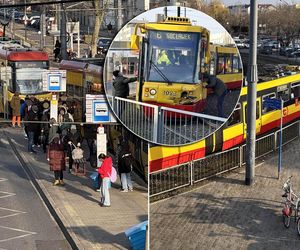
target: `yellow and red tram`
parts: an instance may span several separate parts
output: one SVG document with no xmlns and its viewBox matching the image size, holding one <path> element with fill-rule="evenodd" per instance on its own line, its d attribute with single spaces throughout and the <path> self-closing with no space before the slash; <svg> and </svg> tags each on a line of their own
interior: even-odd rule
<svg viewBox="0 0 300 250">
<path fill-rule="evenodd" d="M 149 148 L 149 169 L 150 173 L 175 166 L 187 162 L 202 158 L 212 153 L 226 150 L 232 148 L 245 142 L 246 136 L 246 130 L 247 88 L 243 86 L 240 99 L 233 113 L 226 123 L 218 130 L 213 134 L 206 138 L 198 142 L 185 146 L 176 147 L 154 146 Z M 279 128 L 280 126 L 281 110 L 274 110 L 266 108 L 262 105 L 265 98 L 281 98 L 284 100 L 283 119 L 283 124 L 285 125 L 299 119 L 300 117 L 300 107 L 299 103 L 300 93 L 300 74 L 297 74 L 266 82 L 257 85 L 256 118 L 256 129 L 257 137 L 260 137 Z"/>
</svg>

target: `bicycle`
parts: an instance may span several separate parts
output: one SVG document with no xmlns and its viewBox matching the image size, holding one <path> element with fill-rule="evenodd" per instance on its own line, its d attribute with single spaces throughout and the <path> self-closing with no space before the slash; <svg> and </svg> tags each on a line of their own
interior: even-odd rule
<svg viewBox="0 0 300 250">
<path fill-rule="evenodd" d="M 283 223 L 286 228 L 290 228 L 290 222 L 292 215 L 292 214 L 294 210 L 294 214 L 295 222 L 297 222 L 297 230 L 299 237 L 300 235 L 300 216 L 298 219 L 298 215 L 300 208 L 300 198 L 296 195 L 292 189 L 291 180 L 292 176 L 291 175 L 283 185 L 282 189 L 283 189 L 285 193 L 281 196 L 285 199 L 284 204 L 284 208 L 282 209 Z"/>
</svg>

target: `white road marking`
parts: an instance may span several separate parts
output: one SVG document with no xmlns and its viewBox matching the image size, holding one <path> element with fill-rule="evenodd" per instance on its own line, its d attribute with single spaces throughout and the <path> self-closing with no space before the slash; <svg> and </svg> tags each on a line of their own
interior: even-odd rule
<svg viewBox="0 0 300 250">
<path fill-rule="evenodd" d="M 9 145 L 9 143 L 7 139 L 0 138 L 0 142 L 4 144 Z"/>
<path fill-rule="evenodd" d="M 28 212 L 25 212 L 17 210 L 10 209 L 2 207 L 0 207 L 0 210 L 2 210 L 14 212 L 15 213 L 7 215 L 1 216 L 0 215 L 0 219 L 14 216 L 21 214 L 24 214 Z"/>
<path fill-rule="evenodd" d="M 15 193 L 11 193 L 2 191 L 0 191 L 0 193 L 7 194 L 3 196 L 0 196 L 0 200 L 2 198 L 10 197 L 11 196 L 15 196 L 16 194 Z"/>
<path fill-rule="evenodd" d="M 32 235 L 37 234 L 36 232 L 32 232 L 20 229 L 13 228 L 2 226 L 0 226 L 0 228 L 6 229 L 19 232 L 26 233 L 23 235 L 12 237 L 5 239 L 0 240 L 0 242 L 3 242 L 15 239 L 21 238 Z"/>
<path fill-rule="evenodd" d="M 0 182 L 5 181 L 6 181 L 8 180 L 4 178 L 0 178 Z M 0 250 L 1 250 L 1 249 L 0 248 Z"/>
</svg>

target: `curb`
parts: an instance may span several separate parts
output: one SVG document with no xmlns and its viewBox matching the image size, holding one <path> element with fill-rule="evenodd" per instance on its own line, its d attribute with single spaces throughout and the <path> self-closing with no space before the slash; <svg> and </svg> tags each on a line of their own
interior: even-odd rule
<svg viewBox="0 0 300 250">
<path fill-rule="evenodd" d="M 4 133 L 10 145 L 16 156 L 23 168 L 29 179 L 32 183 L 38 194 L 41 198 L 45 206 L 48 210 L 54 220 L 57 224 L 59 228 L 68 242 L 71 248 L 76 250 L 78 249 L 85 249 L 81 247 L 79 248 L 78 245 L 81 245 L 76 235 L 71 231 L 67 230 L 65 224 L 68 224 L 66 220 L 62 214 L 56 206 L 55 203 L 50 195 L 46 190 L 45 186 L 40 182 L 42 181 L 37 180 L 37 176 L 36 172 L 26 163 L 30 163 L 23 159 L 26 159 L 22 153 L 20 154 L 15 144 L 9 137 L 6 131 Z M 75 240 L 73 240 L 76 239 L 76 243 Z"/>
</svg>

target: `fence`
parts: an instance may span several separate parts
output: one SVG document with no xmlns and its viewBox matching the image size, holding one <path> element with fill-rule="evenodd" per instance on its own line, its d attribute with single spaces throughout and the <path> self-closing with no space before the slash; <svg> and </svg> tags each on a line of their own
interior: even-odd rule
<svg viewBox="0 0 300 250">
<path fill-rule="evenodd" d="M 183 164 L 164 170 L 157 171 L 150 174 L 149 179 L 150 197 L 152 197 L 178 189 L 186 186 L 190 186 L 200 181 L 234 169 L 242 166 L 246 161 L 246 145 L 241 145 L 241 146 L 225 151 L 210 155 L 205 158 L 200 159 Z M 279 144 L 279 131 L 275 132 L 262 137 L 256 140 L 256 159 L 276 150 Z M 283 128 L 283 144 L 286 144 L 299 137 L 300 133 L 300 121 L 297 121 Z"/>
<path fill-rule="evenodd" d="M 167 145 L 176 145 L 185 144 L 200 140 L 213 132 L 221 126 L 227 119 L 218 117 L 181 110 L 144 103 L 118 97 L 109 96 L 108 98 L 112 106 L 114 111 L 124 125 L 133 132 L 143 138 L 152 142 Z"/>
</svg>

